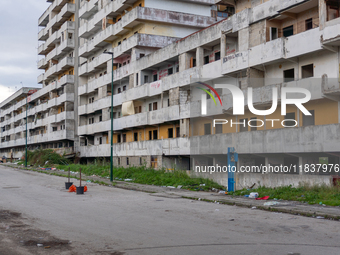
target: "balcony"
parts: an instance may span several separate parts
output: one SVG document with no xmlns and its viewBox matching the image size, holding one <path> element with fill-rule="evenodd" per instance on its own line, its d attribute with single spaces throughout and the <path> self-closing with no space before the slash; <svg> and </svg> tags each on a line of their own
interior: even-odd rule
<svg viewBox="0 0 340 255">
<path fill-rule="evenodd" d="M 90 114 L 103 109 L 112 107 L 111 106 L 111 96 L 107 96 L 96 101 L 94 103 L 88 104 L 83 105 L 78 107 L 78 114 L 81 115 L 85 115 Z M 114 107 L 118 106 L 122 104 L 122 94 L 117 94 L 113 96 L 113 105 Z"/>
<path fill-rule="evenodd" d="M 148 141 L 133 142 L 114 144 L 113 149 L 115 153 L 115 156 L 134 156 L 157 155 L 186 155 L 190 155 L 190 145 L 189 138 L 174 138 L 170 139 L 163 139 Z M 98 145 L 80 146 L 80 157 L 110 157 L 110 144 L 101 144 L 103 145 Z"/>
<path fill-rule="evenodd" d="M 44 80 L 44 73 L 43 73 L 39 75 L 37 79 L 37 83 L 40 84 L 42 84 Z"/>
<path fill-rule="evenodd" d="M 47 63 L 45 58 L 44 58 L 40 60 L 39 61 L 37 65 L 38 69 L 46 69 L 48 65 L 48 63 Z"/>
<path fill-rule="evenodd" d="M 49 116 L 49 123 L 59 123 L 66 120 L 72 120 L 76 119 L 74 117 L 74 111 L 66 111 L 55 115 Z"/>
<path fill-rule="evenodd" d="M 338 146 L 340 142 L 340 138 L 338 135 L 340 131 L 340 124 L 332 124 L 330 125 L 311 126 L 296 128 L 286 128 L 271 130 L 256 131 L 202 136 L 195 136 L 190 138 L 190 147 L 192 156 L 193 155 L 227 154 L 228 147 L 234 147 L 239 154 L 286 153 L 290 154 L 297 153 L 307 153 L 317 152 L 317 153 L 337 151 Z"/>
<path fill-rule="evenodd" d="M 322 37 L 321 37 L 323 45 L 339 47 L 340 45 L 340 24 L 336 24 L 331 26 L 326 26 L 322 32 Z M 337 22 L 340 22 L 340 19 L 338 19 L 339 21 Z"/>
<path fill-rule="evenodd" d="M 79 13 L 79 17 L 83 19 L 87 19 L 92 15 L 98 10 L 98 0 L 90 0 L 89 2 L 85 2 L 85 4 L 80 8 Z"/>
</svg>

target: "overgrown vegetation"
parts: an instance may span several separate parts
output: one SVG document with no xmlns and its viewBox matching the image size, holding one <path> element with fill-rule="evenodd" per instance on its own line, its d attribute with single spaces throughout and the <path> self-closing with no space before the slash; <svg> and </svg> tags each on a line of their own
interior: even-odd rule
<svg viewBox="0 0 340 255">
<path fill-rule="evenodd" d="M 223 187 L 209 179 L 199 178 L 192 178 L 187 175 L 186 172 L 179 170 L 170 171 L 162 170 L 156 170 L 147 168 L 144 166 L 139 167 L 131 167 L 127 168 L 119 167 L 113 167 L 113 176 L 115 180 L 119 180 L 123 181 L 127 179 L 131 179 L 131 182 L 142 184 L 162 186 L 171 186 L 175 187 L 182 186 L 182 188 L 193 190 L 211 190 L 212 188 L 219 189 L 223 189 Z M 70 167 L 70 171 L 75 172 L 79 172 L 80 167 L 82 169 L 82 173 L 89 176 L 94 175 L 102 177 L 110 177 L 110 166 L 106 164 L 98 164 L 91 164 L 85 165 L 73 164 L 65 166 L 66 165 L 61 165 L 55 166 L 59 169 L 68 170 Z"/>
<path fill-rule="evenodd" d="M 223 187 L 209 179 L 199 178 L 192 178 L 186 174 L 186 172 L 179 170 L 170 171 L 162 170 L 156 170 L 142 166 L 138 167 L 128 167 L 130 168 L 116 167 L 113 168 L 113 179 L 122 181 L 129 179 L 135 183 L 160 186 L 171 186 L 176 187 L 181 186 L 186 189 L 193 190 L 200 190 L 223 189 Z M 79 172 L 80 167 L 82 169 L 82 173 L 88 176 L 94 175 L 105 178 L 110 176 L 110 165 L 103 160 L 97 159 L 94 164 L 81 165 L 79 164 L 73 164 L 67 159 L 54 152 L 55 151 L 49 149 L 47 150 L 42 150 L 28 151 L 28 165 L 39 167 L 55 167 L 66 171 L 69 169 L 73 172 Z M 19 164 L 24 164 L 24 159 L 18 163 Z"/>
<path fill-rule="evenodd" d="M 33 151 L 28 151 L 28 156 L 27 160 L 29 165 L 37 167 L 37 166 L 44 167 L 50 167 L 57 164 L 68 164 L 70 163 L 68 159 L 67 159 L 55 152 L 51 149 L 42 150 L 38 149 Z M 19 163 L 20 164 L 24 164 L 25 158 L 25 154 L 22 159 Z"/>
<path fill-rule="evenodd" d="M 256 189 L 244 189 L 229 193 L 229 195 L 236 195 L 241 196 L 248 195 L 252 192 L 258 192 L 260 197 L 266 196 L 270 196 L 270 199 L 278 199 L 295 201 L 306 202 L 310 204 L 323 204 L 333 206 L 340 206 L 340 187 L 318 186 L 312 186 L 304 185 L 296 188 L 291 186 L 278 187 L 276 188 L 268 188 L 262 186 Z"/>
</svg>

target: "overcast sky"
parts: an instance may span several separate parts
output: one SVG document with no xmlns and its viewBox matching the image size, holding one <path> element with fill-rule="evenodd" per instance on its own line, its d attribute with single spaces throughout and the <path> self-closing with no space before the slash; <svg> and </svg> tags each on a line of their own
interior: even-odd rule
<svg viewBox="0 0 340 255">
<path fill-rule="evenodd" d="M 0 102 L 1 102 L 16 91 L 21 88 L 21 81 L 25 87 L 40 87 L 42 86 L 37 84 L 37 78 L 43 71 L 37 69 L 37 62 L 38 58 L 37 54 L 38 40 L 37 42 L 38 32 L 38 19 L 50 4 L 45 1 L 47 0 L 0 0 L 0 32 L 1 30 L 0 39 Z M 39 59 L 43 58 L 41 55 Z"/>
</svg>

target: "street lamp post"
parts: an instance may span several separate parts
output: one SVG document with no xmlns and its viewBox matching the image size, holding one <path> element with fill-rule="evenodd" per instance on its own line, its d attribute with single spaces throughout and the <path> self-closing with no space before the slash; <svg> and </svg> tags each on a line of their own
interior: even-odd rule
<svg viewBox="0 0 340 255">
<path fill-rule="evenodd" d="M 25 149 L 25 166 L 27 169 L 27 157 L 28 159 L 27 150 L 27 136 L 28 138 L 27 133 L 27 120 L 28 122 L 27 117 L 27 107 L 28 109 L 27 101 L 28 93 L 26 96 L 26 129 L 25 138 L 26 142 Z"/>
<path fill-rule="evenodd" d="M 113 52 L 104 52 L 104 54 L 110 54 L 112 58 L 112 62 L 111 79 L 111 117 L 110 115 L 111 121 L 111 145 L 110 150 L 111 148 L 110 161 L 110 180 L 112 183 L 113 179 L 113 60 L 114 56 Z"/>
<path fill-rule="evenodd" d="M 25 167 L 27 167 L 27 158 L 28 160 L 27 149 L 28 151 L 27 146 L 28 135 L 27 132 L 28 134 L 27 125 L 28 121 L 27 117 L 28 103 L 28 96 L 32 95 L 32 94 L 36 92 L 33 90 L 31 90 L 27 92 L 26 97 L 26 131 L 25 138 L 26 142 L 25 149 Z"/>
</svg>

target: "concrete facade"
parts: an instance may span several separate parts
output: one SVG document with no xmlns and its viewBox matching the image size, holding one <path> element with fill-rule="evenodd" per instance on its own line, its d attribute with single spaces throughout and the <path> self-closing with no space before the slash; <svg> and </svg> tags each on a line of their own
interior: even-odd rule
<svg viewBox="0 0 340 255">
<path fill-rule="evenodd" d="M 53 1 L 47 12 L 60 9 L 60 13 L 50 14 L 50 23 L 45 12 L 39 20 L 39 25 L 47 27 L 39 32 L 39 39 L 47 42 L 38 48 L 39 53 L 47 56 L 38 63 L 39 68 L 46 68 L 51 61 L 59 60 L 37 80 L 51 87 L 58 72 L 75 64 L 64 52 L 73 51 L 78 74 L 73 77 L 75 90 L 66 95 L 66 101 L 75 102 L 76 113 L 73 120 L 76 151 L 81 158 L 91 160 L 99 157 L 108 158 L 110 154 L 110 130 L 111 94 L 113 94 L 114 165 L 144 165 L 168 169 L 181 168 L 193 172 L 195 165 L 226 163 L 227 147 L 234 147 L 239 154 L 238 168 L 243 166 L 276 165 L 309 165 L 324 162 L 339 164 L 340 148 L 339 130 L 340 116 L 340 78 L 339 74 L 340 18 L 333 2 L 322 0 L 303 0 L 231 1 L 227 0 L 179 1 L 90 0 L 74 2 L 79 25 L 75 26 L 69 20 L 60 27 L 76 32 L 79 48 L 71 39 L 58 43 L 53 38 L 59 35 L 51 21 L 58 22 L 74 7 L 68 3 L 61 8 Z M 255 107 L 262 110 L 269 109 L 272 104 L 272 88 L 277 89 L 279 102 L 282 89 L 298 87 L 308 89 L 311 93 L 311 100 L 303 106 L 313 114 L 308 119 L 295 106 L 288 106 L 287 113 L 298 124 L 292 128 L 284 128 L 279 124 L 286 119 L 280 113 L 280 107 L 269 116 L 256 116 L 249 111 L 247 104 L 248 88 L 253 88 L 253 102 Z M 332 175 L 340 174 L 333 169 L 325 173 L 306 174 L 302 171 L 280 175 L 257 173 L 236 175 L 236 187 L 241 188 L 254 183 L 270 186 L 291 184 L 296 185 L 303 182 L 331 184 Z M 222 80 L 240 88 L 245 96 L 245 116 L 234 116 L 232 95 L 228 89 L 218 90 L 224 105 L 216 108 L 212 99 L 207 100 L 207 116 L 202 117 L 200 94 L 190 90 L 194 82 L 203 80 L 214 86 Z M 218 130 L 211 125 L 214 118 L 229 119 L 237 122 L 254 119 L 261 120 L 266 124 L 255 129 L 237 125 L 232 127 L 225 125 Z M 207 175 L 225 186 L 227 182 L 227 174 Z M 113 67 L 110 54 L 102 54 L 106 51 L 113 53 Z M 278 120 L 274 123 L 268 122 L 268 118 Z M 111 92 L 111 77 L 115 86 Z"/>
</svg>

